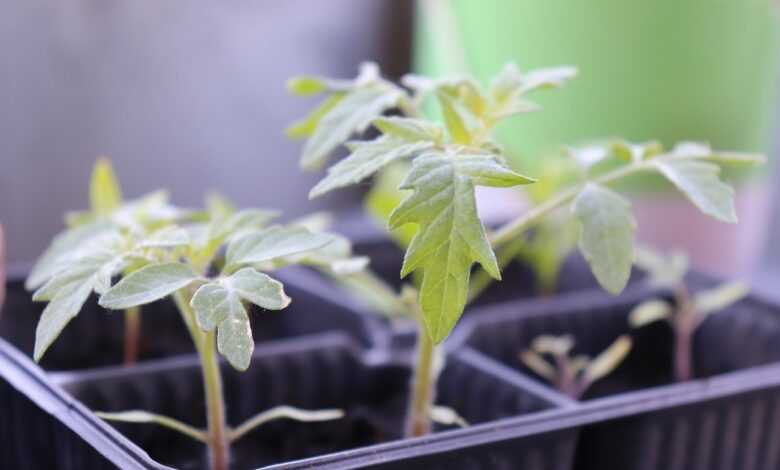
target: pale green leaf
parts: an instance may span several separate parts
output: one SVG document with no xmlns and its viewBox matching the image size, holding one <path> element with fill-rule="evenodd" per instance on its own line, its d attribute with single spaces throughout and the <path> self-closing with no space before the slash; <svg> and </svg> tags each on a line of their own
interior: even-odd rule
<svg viewBox="0 0 780 470">
<path fill-rule="evenodd" d="M 340 275 L 348 275 L 353 274 L 362 270 L 368 265 L 369 261 L 366 257 L 353 257 L 351 242 L 345 237 L 339 235 L 331 234 L 333 241 L 320 248 L 289 256 L 280 259 L 277 263 L 278 267 L 282 267 L 291 264 L 299 264 L 312 266 L 324 269 L 333 274 Z"/>
<path fill-rule="evenodd" d="M 189 234 L 184 228 L 169 226 L 153 232 L 148 236 L 140 241 L 138 246 L 142 248 L 166 248 L 189 245 L 190 241 Z"/>
<path fill-rule="evenodd" d="M 517 97 L 522 83 L 522 75 L 518 67 L 513 63 L 507 63 L 501 71 L 493 80 L 490 87 L 490 93 L 495 105 L 503 105 Z"/>
<path fill-rule="evenodd" d="M 388 226 L 391 213 L 404 199 L 409 191 L 400 190 L 399 186 L 411 168 L 411 163 L 407 161 L 399 161 L 383 169 L 376 177 L 370 190 L 364 199 L 364 206 L 367 212 L 382 226 Z M 416 231 L 416 226 L 409 224 L 389 231 L 390 236 L 402 247 L 406 248 L 412 240 Z"/>
<path fill-rule="evenodd" d="M 303 252 L 320 248 L 333 241 L 333 237 L 328 234 L 311 232 L 302 227 L 289 227 L 275 226 L 264 230 L 246 235 L 231 242 L 228 246 L 226 256 L 226 270 L 231 270 L 241 265 L 259 263 Z"/>
<path fill-rule="evenodd" d="M 219 193 L 214 191 L 210 191 L 206 194 L 205 201 L 205 206 L 211 220 L 224 220 L 238 210 L 231 201 Z"/>
<path fill-rule="evenodd" d="M 556 376 L 556 369 L 540 355 L 532 350 L 527 350 L 522 352 L 519 356 L 524 365 L 540 376 L 552 382 Z"/>
<path fill-rule="evenodd" d="M 663 147 L 659 142 L 655 141 L 645 142 L 636 144 L 623 140 L 616 140 L 611 143 L 611 150 L 616 156 L 622 160 L 629 162 L 637 163 L 663 153 Z"/>
<path fill-rule="evenodd" d="M 164 263 L 148 265 L 126 276 L 99 298 L 99 304 L 105 308 L 112 309 L 123 309 L 149 303 L 167 296 L 191 283 L 199 278 L 188 265 L 177 263 Z"/>
<path fill-rule="evenodd" d="M 718 151 L 711 154 L 707 159 L 718 163 L 740 167 L 748 167 L 765 164 L 767 160 L 765 156 L 760 154 L 748 153 L 728 152 Z"/>
<path fill-rule="evenodd" d="M 25 283 L 27 289 L 32 290 L 40 286 L 74 260 L 90 251 L 92 247 L 101 246 L 106 237 L 114 236 L 117 232 L 108 221 L 97 221 L 92 223 L 75 227 L 58 234 L 43 254 L 35 264 Z"/>
<path fill-rule="evenodd" d="M 225 219 L 218 219 L 211 226 L 209 232 L 209 239 L 213 240 L 218 239 L 248 231 L 253 231 L 263 228 L 272 220 L 279 216 L 279 212 L 274 210 L 254 209 L 243 209 L 230 215 Z"/>
<path fill-rule="evenodd" d="M 641 303 L 633 308 L 629 315 L 629 324 L 634 328 L 638 328 L 657 321 L 668 319 L 672 313 L 672 308 L 666 301 L 660 300 L 650 300 Z"/>
<path fill-rule="evenodd" d="M 315 232 L 325 231 L 326 230 L 333 225 L 334 217 L 331 213 L 323 211 L 319 212 L 315 212 L 295 219 L 288 224 L 291 226 L 297 226 L 302 227 L 310 231 Z"/>
<path fill-rule="evenodd" d="M 563 335 L 559 336 L 549 335 L 541 335 L 534 339 L 531 346 L 534 351 L 540 354 L 550 354 L 556 356 L 567 356 L 574 346 L 574 337 L 571 335 Z"/>
<path fill-rule="evenodd" d="M 422 119 L 418 119 L 402 117 L 380 117 L 373 121 L 374 126 L 378 128 L 382 133 L 407 142 L 432 141 L 437 143 L 441 142 L 443 135 L 443 129 L 437 124 Z"/>
<path fill-rule="evenodd" d="M 127 411 L 113 413 L 105 412 L 95 412 L 95 415 L 105 420 L 130 423 L 153 423 L 174 430 L 205 444 L 208 444 L 208 438 L 205 432 L 180 421 L 163 415 L 156 414 L 141 410 L 129 410 Z"/>
<path fill-rule="evenodd" d="M 666 255 L 654 251 L 646 247 L 640 246 L 636 246 L 634 252 L 634 263 L 647 274 L 649 284 L 656 286 L 673 286 L 679 283 L 684 279 L 689 267 L 689 261 L 685 253 L 678 251 L 674 251 Z"/>
<path fill-rule="evenodd" d="M 569 80 L 573 78 L 577 75 L 577 68 L 569 66 L 562 66 L 553 68 L 532 70 L 524 75 L 522 81 L 522 93 L 527 93 L 536 89 L 555 88 L 560 88 Z"/>
<path fill-rule="evenodd" d="M 217 345 L 220 352 L 236 370 L 243 371 L 249 368 L 254 347 L 250 323 L 245 311 L 241 314 L 228 316 L 225 320 L 220 323 L 217 333 Z"/>
<path fill-rule="evenodd" d="M 626 285 L 630 276 L 633 259 L 634 234 L 636 225 L 629 202 L 613 191 L 593 183 L 588 183 L 575 199 L 572 208 L 574 214 L 581 224 L 581 230 L 579 245 L 581 252 L 590 265 L 593 272 L 602 287 L 614 294 L 619 293 Z"/>
<path fill-rule="evenodd" d="M 365 131 L 374 119 L 395 106 L 403 95 L 402 91 L 396 88 L 380 86 L 373 86 L 356 89 L 348 93 L 323 115 L 317 124 L 316 128 L 304 146 L 301 165 L 305 169 L 316 169 L 321 167 L 336 148 L 350 138 L 351 135 Z"/>
<path fill-rule="evenodd" d="M 214 281 L 203 285 L 196 291 L 191 300 L 191 305 L 196 315 L 196 319 L 199 327 L 205 331 L 212 331 L 230 316 L 238 316 L 242 315 L 246 316 L 246 312 L 237 293 L 218 281 Z"/>
<path fill-rule="evenodd" d="M 438 406 L 431 406 L 429 413 L 430 419 L 434 422 L 442 425 L 449 426 L 467 427 L 469 426 L 468 422 L 453 409 L 449 407 L 436 405 Z"/>
<path fill-rule="evenodd" d="M 434 154 L 416 158 L 411 171 L 400 188 L 415 191 L 395 209 L 390 218 L 390 229 L 410 223 L 418 225 L 418 230 L 405 255 L 402 271 L 402 277 L 417 269 L 423 269 L 423 279 L 420 292 L 420 303 L 428 333 L 435 343 L 443 342 L 454 326 L 464 309 L 472 264 L 477 261 L 493 278 L 500 278 L 497 262 L 477 213 L 474 192 L 475 184 L 499 187 L 507 187 L 527 183 L 533 180 L 513 172 L 492 156 L 480 155 L 474 156 Z"/>
<path fill-rule="evenodd" d="M 628 354 L 632 346 L 632 341 L 631 337 L 627 335 L 621 336 L 604 351 L 598 356 L 585 368 L 584 377 L 586 383 L 590 384 L 604 377 L 616 369 Z"/>
<path fill-rule="evenodd" d="M 309 198 L 315 198 L 335 189 L 359 183 L 392 162 L 405 158 L 409 158 L 433 147 L 434 143 L 429 141 L 407 142 L 386 136 L 382 136 L 374 140 L 354 143 L 351 146 L 351 154 L 328 169 L 327 176 L 316 185 L 309 193 Z"/>
<path fill-rule="evenodd" d="M 739 301 L 749 294 L 749 287 L 743 282 L 737 281 L 723 284 L 714 288 L 699 292 L 694 297 L 694 307 L 697 313 L 705 315 L 721 310 Z"/>
<path fill-rule="evenodd" d="M 222 280 L 223 285 L 233 291 L 243 299 L 263 308 L 271 310 L 280 310 L 286 308 L 290 302 L 290 298 L 286 295 L 280 282 L 263 273 L 259 272 L 253 268 L 243 268 L 230 276 Z"/>
<path fill-rule="evenodd" d="M 93 170 L 90 186 L 90 203 L 93 212 L 100 215 L 105 215 L 112 212 L 122 205 L 122 200 L 121 190 L 117 179 L 109 160 L 105 158 L 99 158 L 96 163 Z"/>
<path fill-rule="evenodd" d="M 736 224 L 737 220 L 733 197 L 735 193 L 731 187 L 719 179 L 720 168 L 715 164 L 703 161 L 693 160 L 685 160 L 657 159 L 655 164 L 663 175 L 668 179 L 694 203 L 704 213 L 724 222 Z"/>
<path fill-rule="evenodd" d="M 314 133 L 323 117 L 329 113 L 344 97 L 344 93 L 335 93 L 326 98 L 326 99 L 303 119 L 292 124 L 286 128 L 285 132 L 287 136 L 293 139 L 300 139 L 309 137 Z"/>
<path fill-rule="evenodd" d="M 441 107 L 444 120 L 451 139 L 454 143 L 468 145 L 471 140 L 471 135 L 469 123 L 469 118 L 466 113 L 459 104 L 456 99 L 449 94 L 440 91 L 436 94 Z"/>
<path fill-rule="evenodd" d="M 578 147 L 565 147 L 566 154 L 575 160 L 579 166 L 585 169 L 588 169 L 600 163 L 609 155 L 608 150 L 604 145 L 589 145 L 588 146 Z"/>
<path fill-rule="evenodd" d="M 322 78 L 311 76 L 300 76 L 290 79 L 287 83 L 287 90 L 291 93 L 300 96 L 306 96 L 315 95 L 325 91 L 328 89 L 327 83 Z"/>
<path fill-rule="evenodd" d="M 81 283 L 73 283 L 69 288 L 60 290 L 47 305 L 40 318 L 36 329 L 34 353 L 35 362 L 39 361 L 46 351 L 65 327 L 79 312 L 92 291 L 92 285 L 88 279 Z"/>
</svg>

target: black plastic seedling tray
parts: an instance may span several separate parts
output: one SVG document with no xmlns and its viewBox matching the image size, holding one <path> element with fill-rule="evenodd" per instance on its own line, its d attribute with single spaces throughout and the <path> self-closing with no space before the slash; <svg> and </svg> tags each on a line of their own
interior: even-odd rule
<svg viewBox="0 0 780 470">
<path fill-rule="evenodd" d="M 258 346 L 250 369 L 242 374 L 224 367 L 224 380 L 229 422 L 237 423 L 265 409 L 284 404 L 311 409 L 340 408 L 346 411 L 346 419 L 320 423 L 300 423 L 293 421 L 278 421 L 259 428 L 234 445 L 232 468 L 247 469 L 400 439 L 410 372 L 407 364 L 377 350 L 366 351 L 347 336 L 340 334 L 324 334 Z M 202 384 L 196 357 L 182 357 L 143 365 L 130 369 L 108 368 L 92 372 L 59 373 L 55 380 L 71 395 L 90 409 L 113 411 L 138 408 L 168 415 L 199 426 L 204 426 Z M 439 404 L 457 408 L 467 421 L 477 424 L 551 409 L 569 403 L 565 400 L 542 398 L 539 387 L 527 380 L 508 379 L 484 365 L 481 355 L 464 350 L 450 356 L 439 383 Z M 151 456 L 156 462 L 182 469 L 206 469 L 206 455 L 202 445 L 166 429 L 151 425 L 117 424 L 116 428 Z M 517 445 L 499 458 L 518 461 L 552 443 L 557 452 L 547 451 L 543 458 L 555 468 L 569 468 L 577 430 L 569 430 L 564 435 L 543 437 L 532 450 Z M 468 459 L 459 463 L 453 462 L 448 468 L 474 468 Z M 420 444 L 419 440 L 403 442 Z M 161 468 L 152 463 L 148 468 Z"/>
<path fill-rule="evenodd" d="M 615 299 L 585 293 L 553 303 L 525 303 L 520 310 L 515 303 L 486 307 L 483 312 L 470 318 L 458 332 L 454 342 L 473 348 L 498 362 L 507 371 L 536 379 L 553 394 L 557 394 L 520 363 L 518 356 L 538 334 L 571 334 L 577 339 L 575 352 L 597 354 L 621 334 L 632 333 L 635 345 L 627 358 L 610 376 L 595 384 L 572 410 L 573 414 L 590 415 L 594 422 L 586 423 L 580 435 L 575 468 L 579 470 L 594 469 L 762 469 L 777 468 L 780 437 L 780 315 L 778 306 L 752 296 L 709 318 L 696 334 L 694 341 L 695 381 L 672 384 L 672 334 L 667 324 L 659 323 L 631 332 L 627 319 L 629 310 L 650 293 L 635 292 Z M 711 283 L 706 277 L 692 276 L 690 282 L 694 287 Z"/>
<path fill-rule="evenodd" d="M 339 292 L 317 281 L 317 274 L 298 268 L 287 268 L 276 275 L 285 285 L 286 292 L 293 300 L 285 311 L 264 311 L 255 307 L 250 313 L 254 339 L 259 342 L 329 331 L 342 331 L 348 333 L 363 345 L 382 347 L 388 338 L 377 316 L 357 314 Z M 46 370 L 77 370 L 121 364 L 123 359 L 123 313 L 118 311 L 108 312 L 97 304 L 97 299 L 93 296 L 88 301 L 79 315 L 68 325 L 43 358 L 41 365 Z M 172 301 L 165 299 L 141 308 L 142 328 L 139 361 L 194 353 L 192 342 Z M 32 302 L 30 293 L 24 289 L 22 275 L 16 274 L 9 278 L 6 302 L 0 314 L 0 336 L 28 355 L 32 355 L 36 325 L 45 304 Z"/>
</svg>

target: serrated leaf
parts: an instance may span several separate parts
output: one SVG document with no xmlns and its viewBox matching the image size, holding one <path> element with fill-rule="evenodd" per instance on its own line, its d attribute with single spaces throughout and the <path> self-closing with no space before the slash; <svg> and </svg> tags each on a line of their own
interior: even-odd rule
<svg viewBox="0 0 780 470">
<path fill-rule="evenodd" d="M 443 131 L 439 125 L 422 119 L 418 119 L 401 117 L 381 117 L 374 120 L 373 124 L 384 134 L 394 137 L 403 141 L 412 142 L 426 141 L 441 142 Z"/>
<path fill-rule="evenodd" d="M 112 212 L 121 206 L 122 202 L 121 190 L 117 179 L 109 160 L 105 158 L 99 158 L 93 169 L 90 186 L 90 203 L 93 212 L 99 215 L 106 215 Z"/>
<path fill-rule="evenodd" d="M 703 161 L 693 160 L 681 160 L 659 159 L 654 162 L 661 173 L 692 201 L 702 212 L 724 222 L 731 223 L 737 223 L 737 218 L 733 198 L 734 192 L 731 187 L 719 179 L 720 168 L 715 164 Z"/>
<path fill-rule="evenodd" d="M 434 143 L 429 141 L 405 142 L 398 139 L 386 136 L 382 136 L 374 140 L 363 142 L 356 142 L 351 145 L 351 154 L 328 169 L 327 176 L 316 185 L 309 193 L 309 198 L 315 198 L 335 189 L 358 183 L 364 180 L 392 162 L 405 158 L 409 158 L 433 147 Z"/>
<path fill-rule="evenodd" d="M 498 187 L 506 187 L 529 183 L 531 179 L 513 172 L 493 157 L 484 155 L 475 156 L 433 154 L 415 158 L 411 171 L 400 187 L 415 191 L 392 212 L 390 219 L 390 229 L 396 228 L 408 223 L 418 224 L 418 230 L 405 255 L 401 276 L 405 276 L 416 269 L 423 269 L 423 279 L 420 292 L 420 303 L 428 333 L 436 344 L 443 341 L 453 328 L 465 306 L 471 267 L 477 261 L 493 278 L 501 278 L 496 259 L 477 214 L 474 190 L 475 184 Z"/>
<path fill-rule="evenodd" d="M 145 304 L 158 300 L 188 285 L 199 278 L 188 265 L 177 263 L 151 264 L 131 273 L 123 278 L 115 285 L 99 298 L 99 304 L 105 308 L 112 309 L 122 309 Z"/>
<path fill-rule="evenodd" d="M 749 294 L 749 287 L 743 282 L 736 281 L 723 284 L 714 288 L 699 292 L 694 297 L 694 307 L 697 313 L 705 315 L 721 310 L 737 302 Z"/>
<path fill-rule="evenodd" d="M 323 233 L 314 233 L 302 227 L 289 227 L 275 226 L 264 230 L 248 234 L 229 243 L 226 255 L 226 270 L 230 271 L 242 265 L 261 263 L 307 251 L 320 248 L 333 241 L 333 236 Z"/>
<path fill-rule="evenodd" d="M 634 234 L 636 225 L 629 202 L 615 192 L 597 184 L 589 183 L 577 196 L 572 206 L 573 213 L 581 223 L 581 230 L 579 242 L 580 249 L 601 286 L 613 294 L 619 293 L 626 285 L 630 276 L 633 259 Z"/>
<path fill-rule="evenodd" d="M 630 351 L 632 344 L 631 336 L 625 335 L 621 336 L 587 366 L 584 372 L 584 378 L 588 384 L 592 383 L 604 377 L 617 368 Z"/>
<path fill-rule="evenodd" d="M 58 234 L 35 264 L 25 283 L 25 287 L 29 290 L 36 289 L 74 260 L 90 251 L 90 247 L 101 245 L 101 240 L 116 233 L 111 224 L 105 221 L 98 221 L 72 228 Z"/>
<path fill-rule="evenodd" d="M 198 325 L 207 332 L 217 329 L 217 343 L 219 352 L 224 355 L 233 367 L 239 370 L 247 370 L 254 347 L 251 329 L 247 313 L 242 303 L 242 299 L 266 309 L 279 310 L 286 307 L 290 300 L 285 294 L 281 283 L 252 268 L 244 268 L 230 276 L 211 282 L 200 287 L 192 298 L 191 305 L 195 313 Z"/>
<path fill-rule="evenodd" d="M 403 92 L 395 88 L 379 86 L 372 86 L 363 88 L 358 88 L 348 93 L 327 111 L 318 122 L 311 136 L 304 146 L 301 165 L 305 169 L 318 169 L 323 165 L 331 153 L 340 145 L 349 139 L 351 135 L 365 131 L 373 120 L 397 105 L 398 100 L 403 96 Z"/>
<path fill-rule="evenodd" d="M 672 308 L 666 301 L 660 300 L 650 300 L 641 303 L 632 309 L 629 315 L 629 323 L 632 328 L 638 328 L 657 321 L 668 319 L 672 313 Z"/>
<path fill-rule="evenodd" d="M 235 292 L 243 299 L 263 308 L 271 310 L 280 310 L 286 308 L 290 302 L 290 298 L 284 293 L 283 286 L 280 282 L 263 273 L 258 271 L 253 268 L 243 268 L 222 281 L 227 288 Z"/>
</svg>

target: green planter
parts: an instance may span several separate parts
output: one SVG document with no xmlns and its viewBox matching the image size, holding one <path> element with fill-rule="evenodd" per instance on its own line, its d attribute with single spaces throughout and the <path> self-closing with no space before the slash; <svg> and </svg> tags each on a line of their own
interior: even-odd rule
<svg viewBox="0 0 780 470">
<path fill-rule="evenodd" d="M 516 119 L 500 131 L 504 142 L 525 169 L 541 153 L 565 144 L 602 137 L 621 136 L 634 141 L 658 139 L 667 145 L 682 139 L 707 141 L 717 148 L 767 152 L 774 118 L 779 4 L 769 0 L 455 0 L 422 7 L 417 26 L 416 71 L 437 76 L 453 70 L 461 62 L 471 74 L 482 80 L 498 71 L 506 61 L 514 61 L 523 69 L 569 64 L 578 66 L 580 76 L 561 91 L 536 97 L 545 110 Z M 448 17 L 453 19 L 454 42 L 446 26 Z M 457 58 L 457 42 L 463 45 L 462 58 Z"/>
</svg>

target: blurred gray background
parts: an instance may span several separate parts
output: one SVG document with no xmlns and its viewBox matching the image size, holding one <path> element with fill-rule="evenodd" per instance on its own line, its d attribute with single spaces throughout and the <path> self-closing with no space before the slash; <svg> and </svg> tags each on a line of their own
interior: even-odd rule
<svg viewBox="0 0 780 470">
<path fill-rule="evenodd" d="M 351 78 L 361 61 L 377 59 L 389 76 L 399 76 L 409 68 L 411 1 L 377 0 L 193 1 L 185 8 L 178 2 L 149 2 L 90 0 L 25 0 L 5 3 L 0 20 L 0 134 L 2 149 L 0 179 L 0 221 L 6 226 L 9 263 L 31 262 L 62 227 L 62 212 L 87 206 L 87 185 L 94 160 L 102 154 L 111 157 L 126 196 L 131 197 L 162 187 L 170 188 L 174 202 L 184 205 L 199 205 L 206 190 L 217 189 L 241 205 L 279 208 L 296 215 L 326 206 L 341 207 L 350 197 L 345 192 L 310 204 L 306 192 L 320 175 L 302 174 L 297 165 L 301 143 L 288 141 L 282 132 L 286 125 L 303 115 L 313 102 L 286 95 L 284 84 L 290 76 L 306 72 Z"/>
</svg>

